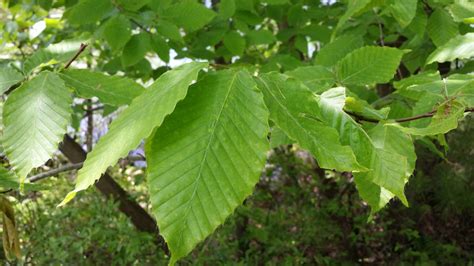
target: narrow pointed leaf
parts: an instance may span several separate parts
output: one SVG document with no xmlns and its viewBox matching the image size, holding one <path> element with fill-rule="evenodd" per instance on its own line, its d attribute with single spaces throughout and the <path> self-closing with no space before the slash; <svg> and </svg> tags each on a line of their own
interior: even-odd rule
<svg viewBox="0 0 474 266">
<path fill-rule="evenodd" d="M 87 70 L 68 70 L 59 76 L 65 81 L 66 85 L 74 89 L 80 97 L 87 98 L 97 97 L 102 103 L 114 106 L 128 105 L 136 97 L 145 91 L 143 87 L 132 80 L 125 77 L 114 76 L 110 76 L 100 73 Z"/>
<path fill-rule="evenodd" d="M 71 94 L 62 81 L 56 74 L 47 71 L 41 73 L 36 77 L 25 83 L 10 94 L 4 106 L 3 115 L 4 126 L 3 145 L 7 156 L 11 164 L 21 179 L 24 179 L 29 172 L 34 168 L 43 165 L 51 156 L 55 152 L 65 133 L 71 117 L 71 107 L 72 99 Z"/>
<path fill-rule="evenodd" d="M 187 254 L 201 241 L 213 232 L 251 193 L 261 174 L 269 147 L 267 138 L 268 130 L 268 112 L 264 105 L 261 93 L 257 89 L 252 77 L 247 72 L 228 70 L 209 74 L 192 87 L 186 99 L 177 106 L 175 112 L 166 119 L 162 126 L 146 142 L 146 151 L 148 166 L 148 181 L 153 211 L 162 234 L 166 241 L 171 252 L 171 264 Z"/>
<path fill-rule="evenodd" d="M 111 123 L 109 132 L 103 137 L 98 142 L 94 148 L 88 155 L 83 167 L 78 173 L 75 189 L 66 196 L 61 205 L 65 204 L 73 198 L 78 191 L 84 190 L 95 183 L 106 170 L 110 166 L 114 164 L 121 158 L 126 156 L 129 151 L 137 147 L 141 141 L 151 135 L 153 129 L 161 125 L 166 116 L 172 113 L 177 103 L 185 97 L 187 93 L 188 87 L 197 77 L 198 72 L 203 68 L 207 66 L 207 63 L 192 62 L 181 66 L 164 74 L 142 94 L 134 99 L 128 108 L 123 111 L 118 118 Z"/>
<path fill-rule="evenodd" d="M 300 82 L 277 73 L 263 74 L 258 80 L 259 88 L 263 91 L 265 102 L 270 111 L 270 117 L 280 129 L 282 129 L 289 137 L 297 142 L 305 149 L 311 152 L 316 158 L 320 167 L 328 169 L 336 169 L 340 171 L 356 171 L 365 170 L 357 162 L 353 152 L 350 147 L 341 145 L 338 139 L 339 137 L 336 130 L 323 124 L 320 120 L 320 116 L 317 107 L 317 103 L 311 91 Z"/>
</svg>

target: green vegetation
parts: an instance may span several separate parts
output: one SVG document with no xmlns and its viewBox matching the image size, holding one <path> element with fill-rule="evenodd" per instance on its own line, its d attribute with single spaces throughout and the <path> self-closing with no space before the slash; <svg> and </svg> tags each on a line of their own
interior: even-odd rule
<svg viewBox="0 0 474 266">
<path fill-rule="evenodd" d="M 352 263 L 441 264 L 472 264 L 472 180 L 474 172 L 469 162 L 473 147 L 471 114 L 474 110 L 473 58 L 474 54 L 474 3 L 466 0 L 368 0 L 348 1 L 268 0 L 25 0 L 11 0 L 0 2 L 0 62 L 1 122 L 0 206 L 4 256 L 10 264 L 206 264 L 238 262 L 244 264 L 348 264 Z"/>
</svg>

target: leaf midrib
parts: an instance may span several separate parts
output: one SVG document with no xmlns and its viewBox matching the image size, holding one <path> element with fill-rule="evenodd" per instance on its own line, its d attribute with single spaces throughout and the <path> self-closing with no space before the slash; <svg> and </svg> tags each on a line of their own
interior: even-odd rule
<svg viewBox="0 0 474 266">
<path fill-rule="evenodd" d="M 205 161 L 207 157 L 208 152 L 210 148 L 210 145 L 213 141 L 218 123 L 229 98 L 231 92 L 234 87 L 234 85 L 238 72 L 236 72 L 233 77 L 231 83 L 230 81 L 229 89 L 225 96 L 224 100 L 217 116 L 215 120 L 214 124 L 211 129 L 211 133 L 209 137 L 209 140 L 205 149 L 204 154 L 199 167 L 198 174 L 196 179 L 193 183 L 194 189 L 190 199 L 187 201 L 188 207 L 185 214 L 183 218 L 183 225 L 187 225 L 187 218 L 192 208 L 192 202 L 196 196 L 197 188 L 198 188 L 198 184 L 202 176 L 202 172 Z M 178 242 L 178 245 L 181 245 L 184 233 L 184 230 L 181 230 Z"/>
</svg>

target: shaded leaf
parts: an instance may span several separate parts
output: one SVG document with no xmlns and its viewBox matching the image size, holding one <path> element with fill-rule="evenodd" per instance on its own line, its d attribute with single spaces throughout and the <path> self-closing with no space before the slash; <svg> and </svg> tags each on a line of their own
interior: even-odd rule
<svg viewBox="0 0 474 266">
<path fill-rule="evenodd" d="M 317 107 L 317 103 L 311 91 L 299 82 L 284 75 L 276 73 L 269 73 L 261 76 L 258 80 L 258 84 L 264 95 L 265 102 L 270 111 L 270 117 L 275 124 L 302 147 L 312 153 L 316 158 L 320 167 L 328 169 L 336 169 L 340 171 L 365 170 L 357 162 L 353 153 L 350 147 L 341 145 L 338 140 L 339 136 L 333 128 L 327 126 L 320 121 L 320 115 Z"/>
<path fill-rule="evenodd" d="M 453 19 L 449 13 L 443 9 L 439 8 L 434 11 L 431 15 L 428 20 L 427 31 L 429 36 L 435 45 L 438 47 L 446 43 L 459 34 L 458 26 L 453 20 Z"/>
<path fill-rule="evenodd" d="M 8 67 L 4 67 L 0 68 L 0 94 L 2 94 L 8 90 L 11 86 L 16 84 L 24 79 L 23 75 L 19 72 L 12 68 Z"/>
<path fill-rule="evenodd" d="M 87 98 L 97 97 L 102 103 L 114 106 L 128 105 L 136 97 L 145 91 L 143 87 L 132 80 L 125 77 L 113 76 L 109 76 L 98 72 L 94 72 L 87 70 L 68 70 L 60 75 L 65 82 L 67 86 L 73 88 L 80 97 Z"/>
<path fill-rule="evenodd" d="M 113 10 L 112 0 L 79 0 L 78 3 L 66 11 L 64 15 L 71 24 L 77 24 L 79 25 L 95 23 L 103 18 Z"/>
</svg>

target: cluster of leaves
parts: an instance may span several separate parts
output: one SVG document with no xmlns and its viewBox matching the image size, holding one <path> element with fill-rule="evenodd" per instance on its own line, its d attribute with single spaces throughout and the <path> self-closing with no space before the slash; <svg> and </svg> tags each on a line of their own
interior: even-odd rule
<svg viewBox="0 0 474 266">
<path fill-rule="evenodd" d="M 144 0 L 137 1 L 82 0 L 78 1 L 45 1 L 34 7 L 51 12 L 64 10 L 64 20 L 59 22 L 64 40 L 39 49 L 23 61 L 12 60 L 8 66 L 0 69 L 1 92 L 8 94 L 3 110 L 3 128 L 2 144 L 12 169 L 6 175 L 16 175 L 22 185 L 31 170 L 42 165 L 51 158 L 71 122 L 73 98 L 97 98 L 100 103 L 116 108 L 126 105 L 88 156 L 77 177 L 75 189 L 67 195 L 61 205 L 66 204 L 79 192 L 94 184 L 108 168 L 145 140 L 149 191 L 154 215 L 171 252 L 171 264 L 187 254 L 218 227 L 251 192 L 258 180 L 270 148 L 268 136 L 274 146 L 295 143 L 310 152 L 322 168 L 353 173 L 360 197 L 371 206 L 372 215 L 396 197 L 408 206 L 404 188 L 415 167 L 414 137 L 443 143 L 443 134 L 457 127 L 458 122 L 474 105 L 474 82 L 471 75 L 474 38 L 470 24 L 474 15 L 473 4 L 467 1 L 382 1 L 378 0 L 350 1 L 331 5 L 312 1 L 269 0 L 221 1 L 210 8 L 193 0 L 172 1 Z M 90 44 L 92 55 L 86 59 L 87 66 L 98 71 L 63 68 L 61 63 L 72 59 L 86 39 Z M 170 62 L 170 51 L 192 62 L 167 70 L 172 64 L 154 68 L 151 63 L 159 58 L 163 63 Z M 11 0 L 4 11 L 16 14 L 25 4 Z M 5 31 L 8 41 L 21 43 L 22 37 Z M 146 89 L 131 79 L 154 80 Z M 85 34 L 79 36 L 67 36 L 74 30 Z M 385 96 L 378 99 L 376 90 Z M 120 72 L 126 75 L 106 75 Z"/>
</svg>

